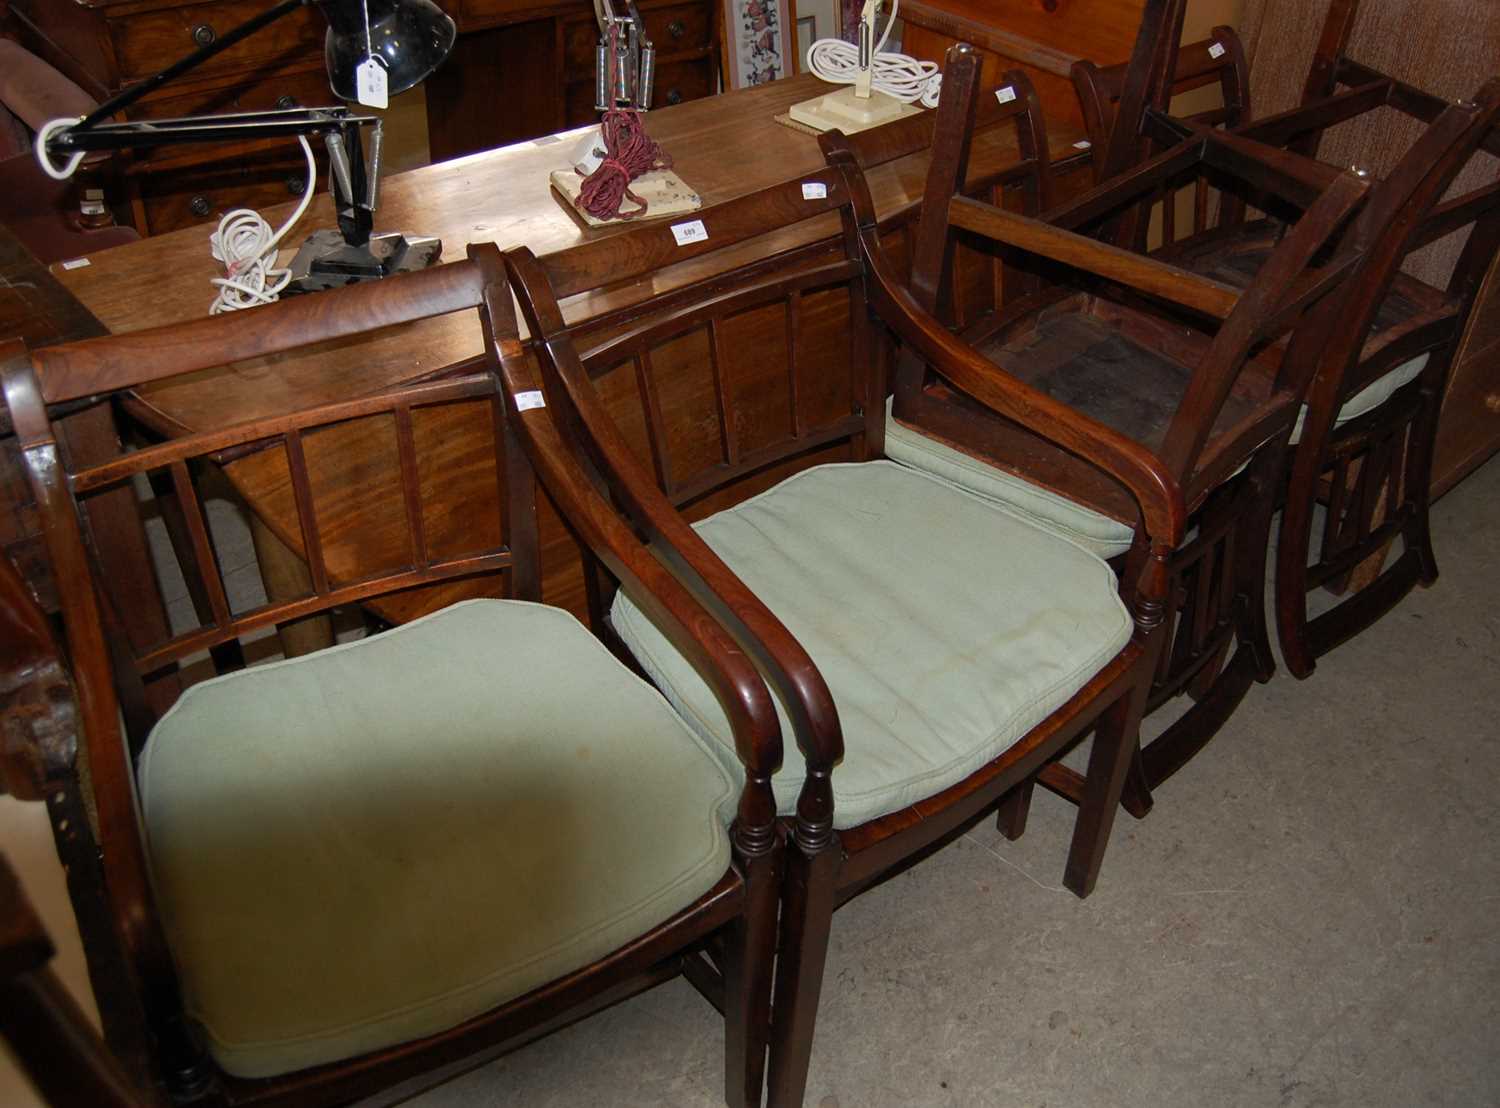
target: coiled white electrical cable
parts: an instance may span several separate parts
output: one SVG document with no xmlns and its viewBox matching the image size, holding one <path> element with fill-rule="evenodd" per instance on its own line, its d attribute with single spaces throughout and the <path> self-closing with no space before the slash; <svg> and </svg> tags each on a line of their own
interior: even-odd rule
<svg viewBox="0 0 1500 1108">
<path fill-rule="evenodd" d="M 269 224 L 257 211 L 238 208 L 225 214 L 210 239 L 212 256 L 225 267 L 225 277 L 210 279 L 219 291 L 210 308 L 210 314 L 219 314 L 274 302 L 291 281 L 291 269 L 275 267 L 279 243 L 306 211 L 315 193 L 316 169 L 311 147 L 305 136 L 298 136 L 306 158 L 307 184 L 301 201 L 288 220 L 273 234 Z"/>
<path fill-rule="evenodd" d="M 46 122 L 37 132 L 34 147 L 37 161 L 45 173 L 54 180 L 65 180 L 72 176 L 83 159 L 85 153 L 81 151 L 72 154 L 61 168 L 54 165 L 47 149 L 47 143 L 55 132 L 74 126 L 83 121 L 84 117 L 60 118 Z"/>
<path fill-rule="evenodd" d="M 897 17 L 899 0 L 894 1 L 888 21 L 872 52 L 872 88 L 905 103 L 919 102 L 930 109 L 937 106 L 941 82 L 940 68 L 936 63 L 919 60 L 901 53 L 881 53 Z M 828 83 L 854 84 L 859 66 L 859 51 L 856 45 L 839 39 L 825 38 L 815 41 L 809 49 L 806 60 L 808 70 Z"/>
</svg>

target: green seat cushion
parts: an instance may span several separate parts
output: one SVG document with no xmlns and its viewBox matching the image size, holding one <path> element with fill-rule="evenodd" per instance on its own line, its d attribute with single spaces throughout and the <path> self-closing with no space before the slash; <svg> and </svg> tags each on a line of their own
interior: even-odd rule
<svg viewBox="0 0 1500 1108">
<path fill-rule="evenodd" d="M 849 828 L 938 793 L 999 756 L 1076 692 L 1127 644 L 1133 629 L 1110 568 L 1096 556 L 938 478 L 889 461 L 817 466 L 695 526 L 706 541 L 802 643 L 830 687 L 841 720 L 847 755 L 833 774 L 835 827 Z M 623 593 L 612 606 L 612 622 L 630 649 L 687 720 L 715 743 L 726 766 L 734 756 L 728 721 L 705 682 Z M 779 811 L 791 814 L 806 770 L 782 709 L 785 764 L 773 780 Z"/>
<path fill-rule="evenodd" d="M 726 831 L 739 790 L 736 773 L 570 615 L 555 608 L 510 601 L 468 601 L 362 641 L 221 677 L 190 688 L 152 731 L 138 772 L 156 893 L 189 1007 L 222 1069 L 243 1077 L 269 1076 L 357 1055 L 445 1030 L 613 952 L 691 903 L 724 878 L 731 858 Z"/>
<path fill-rule="evenodd" d="M 1335 429 L 1365 414 L 1382 404 L 1401 388 L 1417 378 L 1428 364 L 1430 354 L 1423 354 L 1392 369 L 1352 396 L 1341 408 L 1335 419 Z M 1300 442 L 1308 408 L 1303 404 L 1289 441 L 1294 444 Z"/>
<path fill-rule="evenodd" d="M 1063 537 L 1108 560 L 1129 550 L 1134 536 L 1134 526 L 1119 521 L 990 464 L 899 422 L 891 414 L 888 400 L 885 430 L 885 453 L 892 460 L 930 474 L 983 497 L 1043 529 Z"/>
</svg>

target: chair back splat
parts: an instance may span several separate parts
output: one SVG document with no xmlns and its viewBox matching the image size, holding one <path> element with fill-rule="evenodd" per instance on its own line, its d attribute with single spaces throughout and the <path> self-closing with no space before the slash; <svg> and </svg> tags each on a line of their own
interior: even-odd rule
<svg viewBox="0 0 1500 1108">
<path fill-rule="evenodd" d="M 5 623 L 25 629 L 6 656 L 30 674 L 53 674 L 57 705 L 45 719 L 20 699 L 6 702 L 6 735 L 23 740 L 3 765 L 9 791 L 48 801 L 110 1047 L 152 1102 L 343 1104 L 370 1095 L 405 1096 L 682 972 L 726 1017 L 725 1097 L 733 1108 L 762 1101 L 780 857 L 769 778 L 781 761 L 779 723 L 765 682 L 688 591 L 642 552 L 625 522 L 591 488 L 561 505 L 564 520 L 697 665 L 729 720 L 729 752 L 712 751 L 569 613 L 540 604 L 534 479 L 496 370 L 522 350 L 502 256 L 487 243 L 438 268 L 204 321 L 28 351 L 8 344 L 0 372 L 63 598 L 66 656 L 20 589 L 5 589 Z M 173 439 L 89 465 L 75 465 L 58 449 L 46 406 L 191 372 L 262 372 L 280 356 L 392 328 L 412 335 L 413 380 L 393 388 Z M 161 473 L 190 533 L 188 559 L 207 599 L 197 624 L 134 651 L 118 625 L 110 581 L 96 569 L 80 508 L 93 494 Z M 283 456 L 286 499 L 313 584 L 305 597 L 269 602 L 240 595 L 225 572 L 197 476 L 217 461 L 253 449 Z M 241 669 L 191 686 L 160 716 L 147 705 L 142 679 L 173 669 L 190 679 L 197 654 L 283 621 L 355 603 L 398 626 L 309 655 Z M 494 490 L 460 525 L 429 510 L 454 441 L 486 443 L 493 456 Z M 437 371 L 420 368 L 422 321 L 466 311 L 487 357 Z M 334 466 L 347 478 L 331 493 L 319 477 Z"/>
</svg>

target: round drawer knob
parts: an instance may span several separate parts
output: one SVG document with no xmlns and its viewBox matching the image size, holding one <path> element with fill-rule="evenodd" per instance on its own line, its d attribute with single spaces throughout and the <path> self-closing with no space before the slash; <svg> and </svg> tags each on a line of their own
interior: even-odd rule
<svg viewBox="0 0 1500 1108">
<path fill-rule="evenodd" d="M 289 110 L 299 107 L 299 103 L 296 98 L 290 95 L 282 95 L 275 101 L 275 107 L 279 110 Z"/>
<path fill-rule="evenodd" d="M 668 91 L 665 96 L 666 102 L 670 105 L 675 105 L 681 102 L 683 98 L 682 95 L 678 89 L 673 88 Z"/>
<path fill-rule="evenodd" d="M 307 185 L 306 178 L 295 175 L 289 175 L 285 180 L 285 186 L 288 193 L 293 196 L 301 196 L 305 192 Z"/>
<path fill-rule="evenodd" d="M 1041 5 L 1044 10 L 1049 13 L 1055 13 L 1059 5 L 1059 0 L 1041 0 Z"/>
<path fill-rule="evenodd" d="M 195 216 L 202 217 L 208 216 L 212 210 L 212 205 L 209 199 L 203 195 L 196 195 L 189 202 L 189 209 Z"/>
<path fill-rule="evenodd" d="M 216 39 L 216 33 L 212 26 L 205 24 L 198 24 L 192 28 L 191 35 L 195 43 L 202 47 L 212 44 Z"/>
<path fill-rule="evenodd" d="M 1500 392 L 1494 392 L 1487 394 L 1484 400 L 1484 405 L 1491 413 L 1500 414 Z"/>
<path fill-rule="evenodd" d="M 687 29 L 685 23 L 679 19 L 674 19 L 669 23 L 667 28 L 669 36 L 674 39 L 680 39 L 685 35 Z"/>
</svg>

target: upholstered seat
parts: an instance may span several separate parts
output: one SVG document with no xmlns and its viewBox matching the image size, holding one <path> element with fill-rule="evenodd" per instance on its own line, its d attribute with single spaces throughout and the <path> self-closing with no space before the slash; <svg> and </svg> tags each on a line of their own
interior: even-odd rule
<svg viewBox="0 0 1500 1108">
<path fill-rule="evenodd" d="M 954 784 L 1002 753 L 1077 692 L 1129 641 L 1133 626 L 1109 567 L 1093 554 L 938 478 L 889 461 L 817 466 L 695 526 L 705 540 L 802 643 L 828 683 L 842 723 L 846 757 L 833 776 L 835 828 L 847 828 L 895 811 Z M 612 621 L 629 648 L 688 721 L 717 743 L 725 766 L 734 758 L 727 720 L 705 684 L 622 593 L 613 604 Z M 795 746 L 786 744 L 784 767 L 774 780 L 779 809 L 791 814 L 806 770 Z"/>
<path fill-rule="evenodd" d="M 1397 391 L 1417 378 L 1425 368 L 1431 354 L 1424 354 L 1399 365 L 1355 394 L 1341 406 L 1334 420 L 1334 427 L 1338 428 L 1373 410 L 1391 398 Z M 1300 442 L 1307 415 L 1307 406 L 1303 404 L 1289 441 L 1294 445 Z"/>
<path fill-rule="evenodd" d="M 444 1030 L 619 949 L 698 898 L 723 878 L 731 858 L 726 834 L 740 784 L 649 686 L 627 671 L 573 617 L 553 607 L 477 599 L 341 648 L 231 674 L 190 688 L 150 734 L 139 776 L 155 886 L 191 1014 L 201 1023 L 216 1062 L 235 1076 L 266 1076 L 348 1057 Z"/>
<path fill-rule="evenodd" d="M 1129 550 L 1135 528 L 990 464 L 932 436 L 905 425 L 891 416 L 889 400 L 885 428 L 885 450 L 888 457 L 975 493 L 1024 518 L 1027 522 L 1075 543 L 1107 560 Z"/>
</svg>

